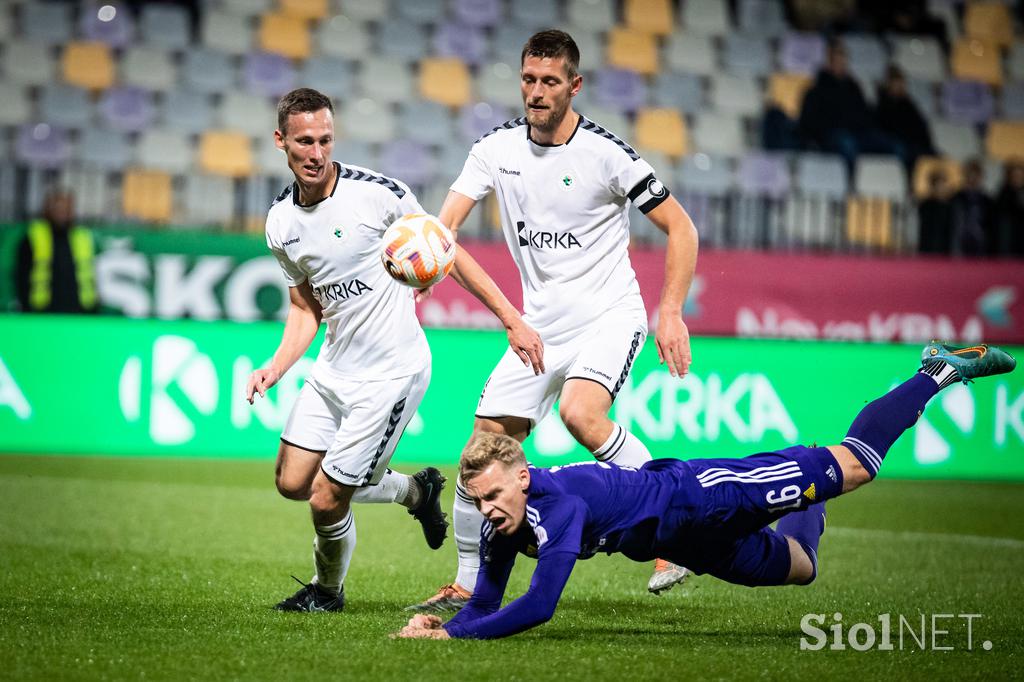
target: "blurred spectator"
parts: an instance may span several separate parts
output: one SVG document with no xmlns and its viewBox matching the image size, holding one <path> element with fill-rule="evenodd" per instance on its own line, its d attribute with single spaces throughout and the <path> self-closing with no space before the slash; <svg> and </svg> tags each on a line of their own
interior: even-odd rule
<svg viewBox="0 0 1024 682">
<path fill-rule="evenodd" d="M 846 50 L 840 42 L 832 41 L 828 48 L 826 64 L 805 96 L 800 114 L 799 124 L 801 133 L 808 143 L 822 150 L 843 155 L 851 171 L 857 156 L 862 153 L 887 154 L 903 157 L 904 151 L 901 145 L 889 135 L 875 127 L 872 115 L 858 83 L 848 72 Z"/>
<path fill-rule="evenodd" d="M 953 253 L 958 255 L 979 256 L 991 253 L 994 240 L 995 214 L 993 200 L 985 192 L 983 186 L 983 170 L 979 160 L 970 160 L 964 166 L 964 180 L 962 189 L 953 197 Z"/>
<path fill-rule="evenodd" d="M 902 0 L 896 3 L 889 0 L 858 0 L 858 16 L 868 24 L 863 28 L 878 33 L 895 33 L 911 35 L 926 35 L 936 38 L 948 51 L 948 45 L 945 25 L 942 20 L 929 13 L 927 0 Z"/>
<path fill-rule="evenodd" d="M 761 137 L 762 147 L 767 150 L 780 151 L 797 151 L 803 148 L 800 132 L 797 122 L 790 118 L 781 108 L 774 104 L 767 102 L 761 124 Z"/>
<path fill-rule="evenodd" d="M 904 75 L 900 69 L 894 65 L 888 67 L 885 80 L 879 89 L 876 111 L 876 122 L 880 130 L 888 134 L 900 143 L 903 153 L 902 159 L 907 169 L 908 175 L 912 174 L 917 158 L 924 155 L 934 155 L 934 148 L 928 123 L 913 100 L 908 95 Z"/>
<path fill-rule="evenodd" d="M 1024 160 L 1010 160 L 1005 165 L 1003 183 L 996 200 L 996 236 L 995 253 L 1001 255 L 1024 256 Z"/>
<path fill-rule="evenodd" d="M 855 15 L 856 7 L 856 0 L 788 0 L 787 5 L 796 28 L 803 31 L 822 31 L 838 26 L 848 25 Z"/>
<path fill-rule="evenodd" d="M 67 190 L 55 190 L 48 194 L 45 201 L 42 219 L 32 220 L 18 249 L 15 287 L 22 310 L 32 312 L 75 313 L 96 313 L 98 303 L 95 279 L 93 235 L 89 229 L 74 224 L 74 197 Z"/>
<path fill-rule="evenodd" d="M 949 254 L 952 248 L 953 212 L 951 201 L 951 188 L 945 172 L 939 168 L 928 174 L 928 194 L 918 205 L 919 229 L 918 249 L 922 253 Z"/>
</svg>

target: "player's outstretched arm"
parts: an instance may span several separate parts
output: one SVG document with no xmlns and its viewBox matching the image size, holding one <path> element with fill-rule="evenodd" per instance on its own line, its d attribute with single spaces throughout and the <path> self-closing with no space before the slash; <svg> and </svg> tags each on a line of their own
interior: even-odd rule
<svg viewBox="0 0 1024 682">
<path fill-rule="evenodd" d="M 674 197 L 669 196 L 666 200 L 646 214 L 647 218 L 668 236 L 666 255 L 664 283 L 659 304 L 658 322 L 655 339 L 660 363 L 667 365 L 670 375 L 682 377 L 686 375 L 692 361 L 688 330 L 682 318 L 682 311 L 694 275 L 698 249 L 698 237 L 696 229 L 690 217 Z"/>
<path fill-rule="evenodd" d="M 307 350 L 315 337 L 322 319 L 322 308 L 313 295 L 308 280 L 298 286 L 289 288 L 290 305 L 281 342 L 272 359 L 269 367 L 256 370 L 251 374 L 247 383 L 245 399 L 252 405 L 257 392 L 263 398 L 267 390 L 274 386 L 287 371 Z"/>
</svg>

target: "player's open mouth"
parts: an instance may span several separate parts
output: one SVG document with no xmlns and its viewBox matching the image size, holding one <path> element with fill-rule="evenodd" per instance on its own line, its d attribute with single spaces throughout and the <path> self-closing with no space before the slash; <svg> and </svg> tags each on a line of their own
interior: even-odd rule
<svg viewBox="0 0 1024 682">
<path fill-rule="evenodd" d="M 550 107 L 538 104 L 530 104 L 529 103 L 528 108 L 534 111 L 540 111 L 548 109 Z"/>
<path fill-rule="evenodd" d="M 305 166 L 304 169 L 308 175 L 314 176 L 319 175 L 323 167 L 324 166 Z"/>
</svg>

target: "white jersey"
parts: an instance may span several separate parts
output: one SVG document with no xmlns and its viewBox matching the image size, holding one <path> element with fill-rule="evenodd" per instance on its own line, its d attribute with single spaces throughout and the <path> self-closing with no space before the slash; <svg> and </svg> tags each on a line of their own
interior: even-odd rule
<svg viewBox="0 0 1024 682">
<path fill-rule="evenodd" d="M 498 200 L 504 236 L 521 275 L 526 320 L 548 342 L 557 342 L 573 336 L 613 307 L 632 307 L 645 318 L 639 287 L 628 256 L 629 231 L 628 200 L 646 213 L 666 199 L 669 191 L 655 178 L 653 168 L 625 142 L 581 115 L 576 130 L 564 145 L 546 146 L 531 142 L 525 117 L 507 122 L 482 137 L 473 145 L 462 172 L 450 189 L 478 201 L 493 190 Z"/>
<path fill-rule="evenodd" d="M 330 196 L 309 206 L 299 205 L 297 187 L 286 188 L 270 208 L 266 224 L 267 243 L 279 262 L 289 287 L 297 286 L 308 279 L 314 295 L 322 307 L 327 329 L 312 375 L 319 379 L 389 379 L 416 374 L 430 363 L 429 348 L 414 311 L 414 290 L 397 282 L 387 274 L 380 257 L 382 235 L 388 226 L 404 214 L 425 212 L 406 185 L 363 168 L 335 163 L 338 178 Z"/>
</svg>

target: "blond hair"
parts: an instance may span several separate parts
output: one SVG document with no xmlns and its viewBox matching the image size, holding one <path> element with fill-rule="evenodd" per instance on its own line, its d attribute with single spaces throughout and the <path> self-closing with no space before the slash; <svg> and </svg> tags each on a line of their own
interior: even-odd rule
<svg viewBox="0 0 1024 682">
<path fill-rule="evenodd" d="M 519 442 L 513 438 L 502 434 L 482 432 L 474 435 L 467 444 L 462 453 L 459 466 L 460 474 L 463 483 L 478 475 L 494 462 L 500 462 L 510 467 L 523 467 L 527 466 L 526 458 Z"/>
</svg>

